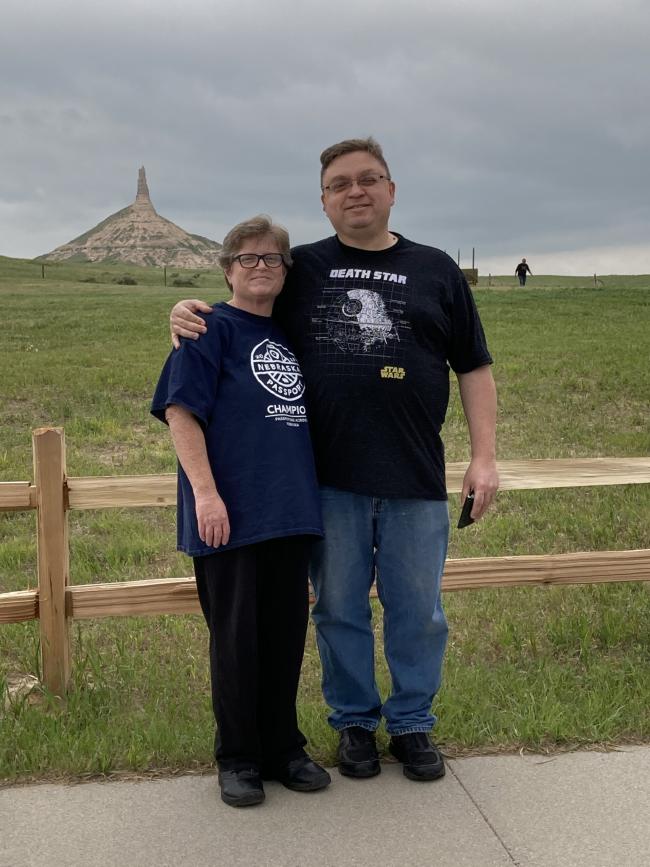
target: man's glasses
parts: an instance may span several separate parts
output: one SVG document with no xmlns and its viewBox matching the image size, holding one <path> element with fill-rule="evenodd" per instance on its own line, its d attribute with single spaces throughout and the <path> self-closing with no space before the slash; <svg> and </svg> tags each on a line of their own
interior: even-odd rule
<svg viewBox="0 0 650 867">
<path fill-rule="evenodd" d="M 240 266 L 246 269 L 251 269 L 256 268 L 262 259 L 268 268 L 277 268 L 284 264 L 283 254 L 275 253 L 259 254 L 247 253 L 234 256 L 233 259 L 239 262 Z"/>
<path fill-rule="evenodd" d="M 351 189 L 355 182 L 363 189 L 370 189 L 376 186 L 380 181 L 385 179 L 390 181 L 390 177 L 376 173 L 368 173 L 354 179 L 343 177 L 337 178 L 329 184 L 322 187 L 322 191 L 337 194 Z"/>
</svg>

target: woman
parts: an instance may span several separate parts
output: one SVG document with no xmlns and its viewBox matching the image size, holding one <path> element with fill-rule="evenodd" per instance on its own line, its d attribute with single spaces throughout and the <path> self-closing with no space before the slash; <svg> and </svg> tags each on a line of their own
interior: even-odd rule
<svg viewBox="0 0 650 867">
<path fill-rule="evenodd" d="M 212 698 L 217 727 L 215 749 L 222 800 L 235 807 L 260 803 L 264 798 L 262 779 L 276 779 L 292 790 L 311 791 L 328 786 L 331 777 L 304 752 L 306 740 L 298 728 L 295 705 L 308 616 L 307 566 L 311 540 L 322 535 L 317 485 L 303 397 L 304 385 L 299 366 L 283 335 L 271 318 L 274 301 L 280 292 L 291 260 L 288 233 L 263 215 L 236 225 L 226 236 L 219 256 L 233 299 L 214 305 L 208 332 L 201 341 L 186 340 L 166 361 L 152 404 L 152 414 L 169 424 L 179 462 L 178 511 L 178 548 L 193 557 L 199 600 L 209 628 Z"/>
</svg>

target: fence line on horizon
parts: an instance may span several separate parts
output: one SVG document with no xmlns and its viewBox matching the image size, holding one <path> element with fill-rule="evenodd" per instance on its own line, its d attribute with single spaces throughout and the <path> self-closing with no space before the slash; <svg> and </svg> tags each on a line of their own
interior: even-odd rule
<svg viewBox="0 0 650 867">
<path fill-rule="evenodd" d="M 71 670 L 70 624 L 72 620 L 124 616 L 200 613 L 194 578 L 143 579 L 139 581 L 70 585 L 68 511 L 75 509 L 99 509 L 121 507 L 167 507 L 176 505 L 176 474 L 99 477 L 67 477 L 64 432 L 61 428 L 41 428 L 33 432 L 34 482 L 0 482 L 0 511 L 37 510 L 37 588 L 0 594 L 0 625 L 39 619 L 43 684 L 54 694 L 63 695 L 68 687 Z M 447 559 L 443 579 L 443 591 L 485 588 L 635 581 L 650 581 L 650 549 L 458 559 Z M 523 490 L 650 483 L 650 457 L 499 461 L 500 490 Z M 460 492 L 466 464 L 456 463 L 447 465 L 447 491 Z"/>
</svg>

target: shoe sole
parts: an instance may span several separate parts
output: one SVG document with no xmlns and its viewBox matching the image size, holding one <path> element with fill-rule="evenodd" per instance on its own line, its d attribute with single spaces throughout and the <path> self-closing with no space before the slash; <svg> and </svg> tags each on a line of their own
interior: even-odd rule
<svg viewBox="0 0 650 867">
<path fill-rule="evenodd" d="M 379 761 L 371 763 L 361 763 L 357 764 L 341 763 L 338 766 L 339 773 L 344 776 L 361 779 L 370 778 L 378 775 L 381 771 L 381 767 Z"/>
<path fill-rule="evenodd" d="M 432 781 L 444 777 L 446 772 L 444 765 L 441 767 L 432 766 L 432 770 L 419 774 L 415 772 L 408 766 L 404 765 L 403 770 L 404 776 L 413 781 L 421 782 L 428 781 Z"/>
<path fill-rule="evenodd" d="M 319 781 L 315 781 L 304 784 L 295 784 L 283 781 L 282 779 L 278 780 L 283 786 L 292 791 L 303 792 L 319 791 L 330 785 L 331 779 L 328 774 L 327 778 L 322 777 Z"/>
<path fill-rule="evenodd" d="M 262 803 L 265 799 L 265 793 L 252 793 L 246 796 L 236 797 L 225 795 L 222 791 L 221 796 L 221 800 L 228 805 L 237 808 L 242 807 L 253 806 Z"/>
</svg>

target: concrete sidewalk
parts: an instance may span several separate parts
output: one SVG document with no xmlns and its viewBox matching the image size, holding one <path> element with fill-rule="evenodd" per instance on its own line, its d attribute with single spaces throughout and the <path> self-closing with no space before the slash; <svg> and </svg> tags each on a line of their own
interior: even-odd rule
<svg viewBox="0 0 650 867">
<path fill-rule="evenodd" d="M 347 780 L 333 770 L 333 784 L 324 792 L 298 795 L 274 783 L 266 783 L 267 801 L 259 807 L 236 810 L 219 801 L 215 775 L 181 777 L 155 781 L 23 786 L 0 789 L 0 867 L 114 867 L 168 867 L 172 865 L 234 867 L 344 867 L 434 865 L 441 867 L 581 867 L 648 867 L 650 863 L 650 747 L 631 747 L 608 753 L 584 752 L 545 757 L 531 755 L 469 758 L 449 761 L 447 777 L 434 783 L 413 783 L 403 777 L 400 764 L 384 764 L 380 777 L 362 781 Z"/>
</svg>

